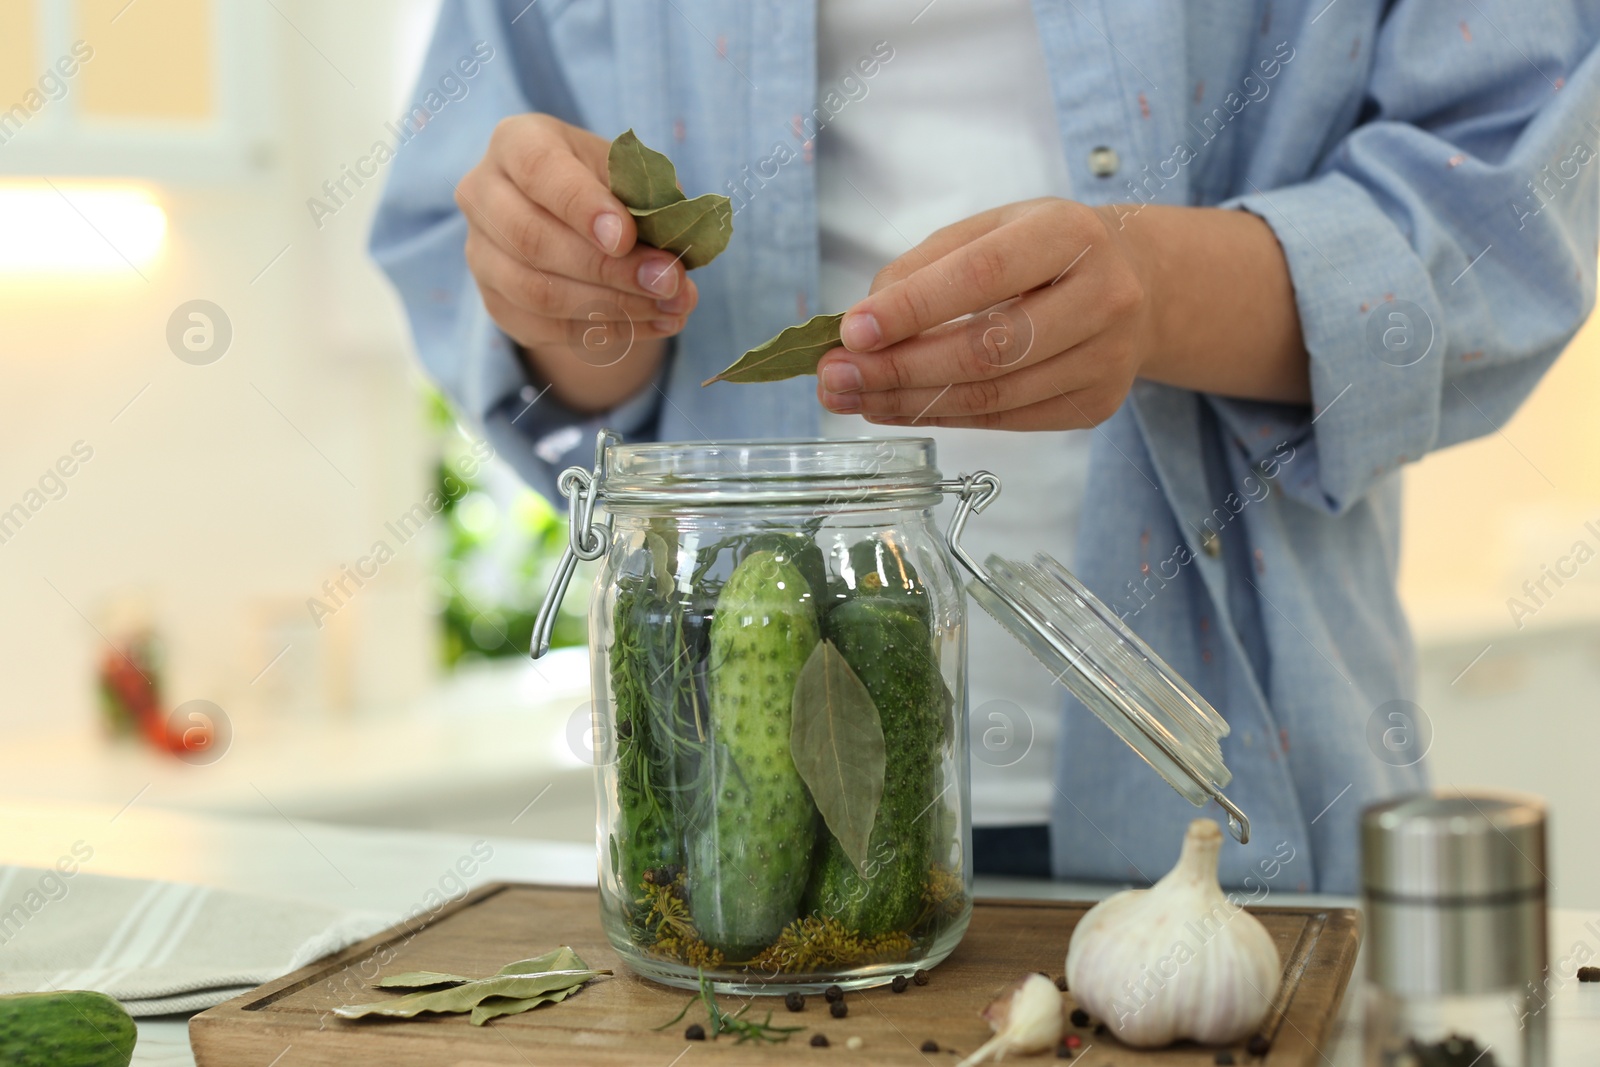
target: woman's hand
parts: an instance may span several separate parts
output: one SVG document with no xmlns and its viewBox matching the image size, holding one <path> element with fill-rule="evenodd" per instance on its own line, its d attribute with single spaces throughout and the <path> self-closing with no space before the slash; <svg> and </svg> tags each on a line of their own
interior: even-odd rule
<svg viewBox="0 0 1600 1067">
<path fill-rule="evenodd" d="M 469 223 L 465 257 L 491 318 L 523 348 L 534 374 L 548 382 L 557 399 L 583 412 L 608 409 L 643 388 L 655 373 L 665 348 L 663 339 L 680 331 L 697 302 L 697 289 L 673 254 L 636 244 L 636 226 L 626 208 L 609 192 L 606 139 L 543 114 L 522 114 L 499 122 L 483 159 L 459 182 L 455 201 Z"/>
<path fill-rule="evenodd" d="M 1231 395 L 1302 402 L 1309 394 L 1307 361 L 1282 251 L 1265 223 L 1243 212 L 1199 208 L 1090 206 L 1050 197 L 996 208 L 941 230 L 878 274 L 869 296 L 849 310 L 842 324 L 843 348 L 828 353 L 819 365 L 819 399 L 833 412 L 862 414 L 871 422 L 893 425 L 923 424 L 1025 430 L 1071 429 L 1097 425 L 1117 411 L 1136 376 Z"/>
</svg>

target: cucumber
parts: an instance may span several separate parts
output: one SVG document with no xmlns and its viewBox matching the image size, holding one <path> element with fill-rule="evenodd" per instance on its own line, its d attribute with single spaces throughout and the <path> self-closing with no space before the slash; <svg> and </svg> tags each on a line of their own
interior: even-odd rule
<svg viewBox="0 0 1600 1067">
<path fill-rule="evenodd" d="M 10 1067 L 128 1067 L 137 1038 L 134 1022 L 116 1000 L 96 991 L 59 991 L 0 995 L 0 1063 Z"/>
<path fill-rule="evenodd" d="M 798 567 L 815 597 L 822 597 L 827 590 L 828 580 L 826 561 L 821 550 L 809 534 L 795 531 L 769 531 L 752 536 L 745 545 L 741 558 L 759 551 L 770 551 L 782 561 L 790 562 Z"/>
<path fill-rule="evenodd" d="M 816 809 L 789 753 L 793 692 L 797 675 L 820 638 L 812 592 L 798 565 L 770 551 L 756 551 L 740 561 L 724 584 L 716 606 L 710 633 L 709 712 L 712 750 L 709 801 L 701 818 L 685 828 L 689 855 L 688 886 L 692 919 L 703 940 L 731 960 L 748 959 L 775 940 L 786 925 L 796 918 L 806 883 L 815 836 Z"/>
<path fill-rule="evenodd" d="M 902 545 L 888 533 L 865 538 L 849 548 L 849 562 L 854 575 L 854 596 L 881 598 L 895 602 L 914 611 L 927 623 L 931 617 L 931 609 L 927 592 Z"/>
<path fill-rule="evenodd" d="M 879 711 L 886 747 L 885 788 L 869 841 L 865 878 L 825 827 L 820 831 L 821 847 L 805 900 L 806 909 L 866 936 L 908 930 L 918 917 L 938 832 L 934 802 L 938 795 L 945 715 L 944 687 L 925 614 L 903 594 L 859 596 L 836 604 L 826 618 L 825 632 L 866 687 Z"/>
</svg>

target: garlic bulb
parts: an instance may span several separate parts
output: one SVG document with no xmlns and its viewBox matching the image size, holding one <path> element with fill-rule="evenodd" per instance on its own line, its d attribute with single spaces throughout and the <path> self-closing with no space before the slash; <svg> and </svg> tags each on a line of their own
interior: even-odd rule
<svg viewBox="0 0 1600 1067">
<path fill-rule="evenodd" d="M 1035 972 L 1019 981 L 986 1007 L 982 1014 L 996 1032 L 993 1037 L 957 1066 L 971 1067 L 992 1057 L 998 1062 L 1009 1052 L 1032 1053 L 1052 1050 L 1060 1040 L 1064 1027 L 1064 1004 L 1060 993 L 1052 981 Z"/>
<path fill-rule="evenodd" d="M 1222 833 L 1215 821 L 1199 818 L 1189 825 L 1178 864 L 1149 889 L 1125 891 L 1100 902 L 1081 919 L 1072 935 L 1065 963 L 1069 986 L 1081 1007 L 1104 1022 L 1121 1041 L 1135 1047 L 1160 1047 L 1183 1037 L 1205 1044 L 1228 1044 L 1244 1038 L 1261 1024 L 1280 986 L 1281 964 L 1276 947 L 1261 922 L 1224 897 L 1216 876 Z"/>
</svg>

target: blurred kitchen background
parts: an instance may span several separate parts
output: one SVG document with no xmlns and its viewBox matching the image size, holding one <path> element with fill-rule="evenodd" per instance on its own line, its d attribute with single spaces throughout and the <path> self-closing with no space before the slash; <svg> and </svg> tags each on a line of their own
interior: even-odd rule
<svg viewBox="0 0 1600 1067">
<path fill-rule="evenodd" d="M 593 839 L 586 658 L 575 648 L 533 665 L 524 654 L 529 624 L 565 526 L 495 460 L 482 464 L 415 366 L 399 304 L 363 251 L 386 168 L 363 161 L 423 99 L 412 94 L 437 3 L 417 0 L 0 0 L 0 616 L 0 801 L 42 798 L 581 841 Z M 1410 467 L 1402 588 L 1422 646 L 1423 696 L 1439 783 L 1527 789 L 1552 799 L 1557 904 L 1600 908 L 1594 768 L 1600 760 L 1600 559 L 1600 338 L 1593 321 L 1516 418 L 1496 432 Z M 582 594 L 572 595 L 558 635 L 569 644 L 583 635 Z M 174 756 L 158 744 L 198 729 L 210 743 Z M 443 492 L 442 473 L 468 470 L 471 487 Z M 424 127 L 401 151 L 428 151 Z M 1523 587 L 1545 580 L 1536 603 Z"/>
</svg>

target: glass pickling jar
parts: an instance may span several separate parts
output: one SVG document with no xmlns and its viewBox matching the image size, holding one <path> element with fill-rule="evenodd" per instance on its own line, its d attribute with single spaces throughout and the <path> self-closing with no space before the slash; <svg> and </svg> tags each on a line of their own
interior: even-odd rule
<svg viewBox="0 0 1600 1067">
<path fill-rule="evenodd" d="M 614 949 L 638 973 L 669 984 L 694 987 L 702 974 L 722 991 L 774 993 L 869 986 L 941 962 L 960 941 L 972 913 L 963 569 L 972 575 L 971 591 L 1071 689 L 1195 804 L 1216 798 L 1230 811 L 1235 836 L 1248 837 L 1248 821 L 1219 792 L 1228 779 L 1217 741 L 1228 730 L 1219 716 L 1061 567 L 1042 555 L 1032 564 L 972 560 L 958 544 L 965 522 L 999 493 L 999 480 L 986 472 L 945 481 L 936 467 L 933 441 L 920 438 L 626 444 L 608 430 L 600 434 L 594 470 L 568 468 L 559 481 L 569 504 L 569 544 L 535 627 L 533 655 L 545 651 L 557 607 L 578 561 L 604 559 L 592 595 L 590 625 L 602 924 Z M 946 493 L 960 498 L 948 533 L 937 530 L 932 513 Z"/>
</svg>

